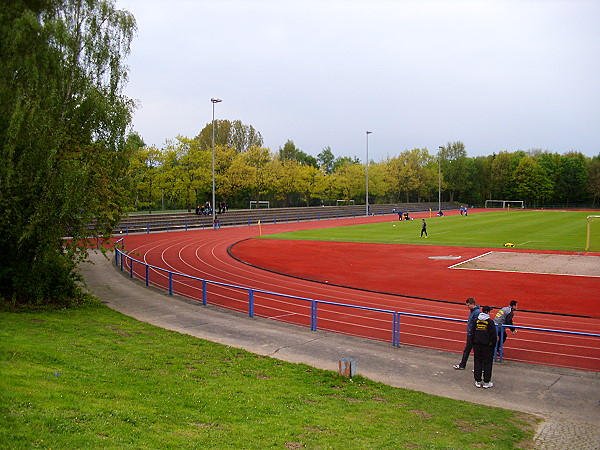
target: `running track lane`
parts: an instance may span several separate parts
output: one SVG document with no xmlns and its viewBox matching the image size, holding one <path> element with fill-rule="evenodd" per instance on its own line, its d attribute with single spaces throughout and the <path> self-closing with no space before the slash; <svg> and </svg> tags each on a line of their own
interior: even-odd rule
<svg viewBox="0 0 600 450">
<path fill-rule="evenodd" d="M 133 257 L 150 264 L 204 279 L 307 298 L 354 305 L 455 318 L 465 320 L 467 313 L 466 306 L 407 298 L 380 293 L 368 292 L 299 279 L 262 270 L 237 261 L 227 253 L 227 249 L 236 242 L 259 235 L 258 226 L 234 228 L 223 228 L 217 232 L 209 230 L 129 236 L 125 237 L 126 251 L 135 253 Z M 510 360 L 595 371 L 600 371 L 599 338 L 576 337 L 522 330 L 516 335 L 509 335 L 504 358 Z M 318 329 L 391 342 L 391 314 L 328 306 L 319 306 Z M 483 273 L 479 271 L 453 271 L 449 280 L 448 269 L 435 261 L 428 273 L 427 283 L 419 282 L 420 290 L 411 290 L 410 295 L 448 300 L 462 303 L 466 297 L 484 298 L 489 282 L 481 283 L 477 278 Z M 401 343 L 459 353 L 464 345 L 464 323 L 428 320 L 403 316 L 401 324 Z M 310 326 L 310 306 L 307 302 L 255 293 L 255 315 L 306 326 Z M 519 311 L 516 320 L 518 325 L 596 333 L 600 333 L 600 320 L 535 314 Z M 248 294 L 231 288 L 208 285 L 208 303 L 247 313 Z M 271 225 L 263 225 L 262 232 L 268 233 L 390 220 L 389 216 Z M 201 300 L 201 282 L 173 277 L 175 293 Z M 462 277 L 476 277 L 466 281 L 468 287 L 457 296 L 445 295 L 437 297 L 432 294 L 432 286 L 443 284 L 451 286 L 457 283 L 457 272 Z M 151 284 L 167 287 L 167 276 L 162 272 L 149 271 Z M 565 303 L 580 302 L 580 298 L 570 298 L 567 292 L 560 292 Z M 144 278 L 144 268 L 133 266 L 137 277 Z M 543 282 L 547 285 L 554 278 L 562 284 L 565 277 L 551 277 Z M 537 308 L 543 304 L 543 299 L 530 299 Z M 336 270 L 348 277 L 354 276 L 350 270 Z M 299 259 L 306 261 L 315 261 L 308 253 Z M 521 300 L 520 308 L 532 309 Z M 318 279 L 320 273 L 314 273 L 312 278 Z M 290 267 L 291 273 L 299 268 Z M 320 249 L 327 246 L 319 243 Z"/>
</svg>

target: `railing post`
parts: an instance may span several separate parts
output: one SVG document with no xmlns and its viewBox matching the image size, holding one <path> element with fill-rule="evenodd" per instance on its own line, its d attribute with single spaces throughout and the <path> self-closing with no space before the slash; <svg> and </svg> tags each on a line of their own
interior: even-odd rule
<svg viewBox="0 0 600 450">
<path fill-rule="evenodd" d="M 202 302 L 203 306 L 206 306 L 207 304 L 207 284 L 206 280 L 202 280 Z"/>
<path fill-rule="evenodd" d="M 173 277 L 172 279 L 173 273 L 171 272 L 169 272 L 169 295 L 173 295 Z"/>
<path fill-rule="evenodd" d="M 147 233 L 151 232 L 150 231 L 150 226 L 148 222 L 146 225 Z"/>
<path fill-rule="evenodd" d="M 254 291 L 253 289 L 249 289 L 249 298 L 248 302 L 249 312 L 249 317 L 253 318 L 254 316 Z"/>
<path fill-rule="evenodd" d="M 130 259 L 130 278 L 133 278 L 133 266 L 134 264 L 133 259 Z"/>
<path fill-rule="evenodd" d="M 317 303 L 315 300 L 311 300 L 311 314 L 310 327 L 311 331 L 317 331 Z"/>
<path fill-rule="evenodd" d="M 120 270 L 123 271 L 124 269 L 124 261 L 125 255 L 123 254 L 121 255 L 120 264 Z"/>
<path fill-rule="evenodd" d="M 397 347 L 399 347 L 399 342 L 400 338 L 399 331 L 399 319 L 400 315 L 397 311 L 393 313 L 392 335 L 392 346 Z"/>
<path fill-rule="evenodd" d="M 149 266 L 147 263 L 145 266 L 145 282 L 146 286 L 149 286 Z"/>
</svg>

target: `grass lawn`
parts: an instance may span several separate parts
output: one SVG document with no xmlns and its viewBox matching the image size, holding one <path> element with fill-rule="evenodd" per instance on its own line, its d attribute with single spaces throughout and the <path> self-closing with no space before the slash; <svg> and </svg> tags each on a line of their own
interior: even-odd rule
<svg viewBox="0 0 600 450">
<path fill-rule="evenodd" d="M 515 243 L 515 248 L 572 251 L 584 251 L 586 243 L 587 216 L 593 214 L 588 211 L 544 211 L 512 210 L 510 211 L 486 212 L 462 216 L 458 215 L 426 218 L 427 223 L 428 239 L 420 239 L 421 219 L 410 221 L 397 221 L 390 217 L 390 221 L 371 224 L 299 231 L 261 236 L 267 239 L 287 239 L 333 241 L 436 245 L 468 247 L 482 247 L 499 248 L 508 242 Z M 600 251 L 600 227 L 595 232 L 596 251 Z"/>
<path fill-rule="evenodd" d="M 151 326 L 122 315 L 94 302 L 73 310 L 0 313 L 0 448 L 294 448 L 396 449 L 401 448 L 451 449 L 474 448 L 510 449 L 519 443 L 531 444 L 533 433 L 530 416 L 506 410 L 457 401 L 391 387 L 359 377 L 349 380 L 330 372 L 268 358 Z"/>
</svg>

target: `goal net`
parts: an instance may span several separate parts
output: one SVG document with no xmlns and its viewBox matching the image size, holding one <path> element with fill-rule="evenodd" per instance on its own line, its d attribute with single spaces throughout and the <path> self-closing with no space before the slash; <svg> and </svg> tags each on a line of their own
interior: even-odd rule
<svg viewBox="0 0 600 450">
<path fill-rule="evenodd" d="M 270 207 L 270 202 L 268 201 L 250 201 L 250 209 L 254 208 L 253 207 L 254 205 L 255 209 L 257 209 L 262 207 L 266 207 L 268 210 Z"/>
<path fill-rule="evenodd" d="M 521 200 L 486 200 L 485 204 L 485 208 L 500 208 L 504 209 L 515 208 L 524 208 L 524 202 Z"/>
<path fill-rule="evenodd" d="M 586 247 L 586 251 L 600 251 L 600 215 L 587 216 L 587 226 Z"/>
</svg>

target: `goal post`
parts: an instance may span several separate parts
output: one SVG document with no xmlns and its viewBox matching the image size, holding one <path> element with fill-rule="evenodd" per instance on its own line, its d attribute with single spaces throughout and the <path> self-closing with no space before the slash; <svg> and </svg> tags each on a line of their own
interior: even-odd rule
<svg viewBox="0 0 600 450">
<path fill-rule="evenodd" d="M 524 201 L 520 200 L 485 200 L 485 208 L 500 208 L 504 209 L 517 208 L 524 208 Z"/>
<path fill-rule="evenodd" d="M 600 251 L 600 215 L 591 215 L 587 217 L 587 225 L 586 246 L 585 251 Z"/>
<path fill-rule="evenodd" d="M 250 201 L 250 209 L 252 209 L 253 205 L 254 205 L 256 209 L 260 208 L 262 204 L 262 206 L 266 206 L 267 209 L 271 208 L 270 207 L 270 202 L 268 201 Z"/>
</svg>

